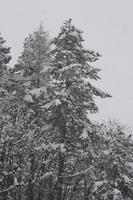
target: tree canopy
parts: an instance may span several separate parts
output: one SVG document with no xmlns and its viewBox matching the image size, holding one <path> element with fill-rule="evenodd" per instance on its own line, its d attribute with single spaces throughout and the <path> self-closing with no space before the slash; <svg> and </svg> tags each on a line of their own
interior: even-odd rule
<svg viewBox="0 0 133 200">
<path fill-rule="evenodd" d="M 90 120 L 88 113 L 95 113 L 99 111 L 95 100 L 97 97 L 104 98 L 112 97 L 111 95 L 94 86 L 92 83 L 100 79 L 99 74 L 100 69 L 95 68 L 94 64 L 102 56 L 98 53 L 84 48 L 83 41 L 82 32 L 73 25 L 71 19 L 64 22 L 57 37 L 49 39 L 48 32 L 43 30 L 42 23 L 38 30 L 32 33 L 25 39 L 22 53 L 13 69 L 9 70 L 7 66 L 10 60 L 10 48 L 6 47 L 4 39 L 0 37 L 0 79 L 1 83 L 0 92 L 0 172 L 0 198 L 4 200 L 79 200 L 132 200 L 133 196 L 133 179 L 132 175 L 133 167 L 133 155 L 132 151 L 133 145 L 130 134 L 122 126 L 117 123 L 95 123 Z"/>
</svg>

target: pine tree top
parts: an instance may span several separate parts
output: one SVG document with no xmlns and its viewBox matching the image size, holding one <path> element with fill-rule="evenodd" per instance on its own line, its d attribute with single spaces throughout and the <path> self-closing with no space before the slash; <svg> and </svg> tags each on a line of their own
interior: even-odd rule
<svg viewBox="0 0 133 200">
<path fill-rule="evenodd" d="M 101 55 L 98 53 L 93 51 L 87 50 L 83 47 L 82 43 L 84 40 L 82 37 L 82 33 L 84 32 L 78 29 L 71 23 L 71 18 L 69 21 L 65 21 L 65 22 L 61 28 L 61 30 L 58 36 L 53 40 L 53 44 L 57 46 L 56 47 L 55 52 L 56 50 L 57 49 L 63 51 L 63 50 L 65 51 L 60 53 L 64 54 L 62 57 L 62 61 L 64 57 L 69 57 L 69 60 L 72 59 L 74 63 L 79 63 L 83 64 L 87 62 L 93 62 L 97 60 L 98 60 Z M 58 62 L 60 61 L 59 57 L 57 57 Z M 72 57 L 72 52 L 73 54 L 74 57 Z M 70 57 L 70 52 L 71 54 L 71 58 Z M 61 54 L 60 57 L 61 59 Z"/>
<path fill-rule="evenodd" d="M 8 46 L 7 48 L 5 44 L 6 40 L 5 41 L 1 35 L 0 33 L 0 65 L 3 65 L 8 64 L 11 59 L 11 56 L 9 55 L 10 53 L 10 49 Z"/>
</svg>

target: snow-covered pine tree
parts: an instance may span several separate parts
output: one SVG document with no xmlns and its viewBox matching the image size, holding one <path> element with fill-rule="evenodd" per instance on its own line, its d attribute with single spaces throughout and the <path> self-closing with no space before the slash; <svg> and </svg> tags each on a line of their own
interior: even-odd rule
<svg viewBox="0 0 133 200">
<path fill-rule="evenodd" d="M 0 82 L 1 86 L 0 91 L 0 197 L 3 199 L 16 199 L 14 198 L 21 199 L 21 181 L 25 178 L 22 174 L 26 172 L 22 168 L 23 165 L 26 166 L 24 160 L 24 151 L 22 155 L 22 150 L 24 150 L 23 146 L 25 145 L 21 137 L 23 137 L 25 133 L 24 120 L 24 111 L 22 117 L 22 112 L 24 109 L 23 102 L 22 102 L 24 95 L 24 89 L 22 84 L 16 82 L 11 75 L 8 69 L 7 65 L 11 58 L 10 53 L 10 49 L 4 45 L 5 42 L 1 36 L 0 42 L 1 40 L 0 51 Z"/>
<path fill-rule="evenodd" d="M 24 49 L 21 56 L 18 61 L 18 63 L 15 67 L 12 76 L 12 82 L 14 82 L 16 86 L 15 90 L 14 99 L 16 99 L 16 108 L 13 113 L 16 119 L 15 126 L 17 126 L 17 130 L 19 134 L 22 139 L 18 140 L 16 147 L 18 149 L 20 146 L 20 151 L 18 151 L 19 157 L 21 157 L 22 162 L 21 169 L 21 180 L 23 183 L 24 179 L 28 187 L 25 187 L 25 193 L 22 195 L 29 200 L 33 200 L 33 195 L 35 199 L 36 198 L 40 198 L 41 193 L 42 185 L 40 178 L 42 175 L 42 164 L 46 159 L 47 149 L 45 148 L 44 139 L 45 135 L 43 134 L 42 127 L 43 126 L 42 121 L 42 114 L 41 116 L 42 110 L 40 105 L 44 98 L 46 89 L 44 75 L 45 77 L 46 64 L 49 60 L 47 53 L 48 53 L 50 46 L 48 38 L 48 33 L 44 32 L 42 24 L 41 24 L 38 30 L 32 34 L 30 34 L 28 38 L 26 38 L 24 45 Z M 19 174 L 16 170 L 17 178 L 19 178 Z M 43 168 L 43 174 L 45 171 Z"/>
<path fill-rule="evenodd" d="M 0 33 L 0 65 L 4 67 L 7 63 L 8 64 L 11 59 L 10 52 L 10 47 L 6 47 L 5 44 L 6 41 L 5 41 L 1 35 Z"/>
<path fill-rule="evenodd" d="M 0 81 L 2 81 L 1 85 L 2 84 L 4 80 L 4 76 L 6 80 L 7 70 L 8 72 L 7 68 L 7 65 L 11 59 L 10 52 L 10 48 L 8 47 L 6 47 L 5 42 L 6 42 L 1 35 L 0 33 Z"/>
<path fill-rule="evenodd" d="M 7 114 L 6 109 L 9 105 L 9 97 L 10 99 L 9 87 L 8 87 L 10 83 L 9 78 L 9 73 L 7 65 L 11 59 L 10 52 L 10 48 L 5 45 L 5 41 L 6 42 L 0 34 L 0 191 L 6 190 L 6 189 L 12 185 L 14 180 L 13 181 L 12 164 L 12 158 L 13 154 L 12 147 L 13 149 L 12 142 L 13 138 L 12 137 L 11 125 L 8 113 Z M 0 197 L 2 198 L 6 198 L 4 197 L 7 196 L 6 192 L 4 193 L 5 192 L 1 193 L 0 192 Z"/>
<path fill-rule="evenodd" d="M 56 158 L 53 170 L 51 167 L 51 169 L 57 177 L 57 180 L 54 186 L 53 192 L 55 200 L 63 200 L 65 194 L 64 190 L 72 187 L 72 178 L 74 184 L 74 172 L 79 173 L 81 176 L 83 171 L 87 170 L 87 165 L 82 168 L 77 164 L 75 167 L 75 160 L 79 160 L 76 158 L 81 155 L 81 151 L 83 154 L 84 148 L 84 143 L 82 138 L 88 137 L 89 131 L 89 126 L 91 126 L 91 123 L 87 115 L 88 111 L 92 113 L 99 111 L 95 103 L 95 96 L 102 97 L 100 98 L 110 97 L 110 95 L 101 91 L 95 87 L 91 84 L 91 80 L 98 80 L 99 78 L 98 73 L 99 69 L 92 67 L 91 64 L 100 58 L 99 53 L 85 49 L 82 44 L 83 40 L 82 35 L 82 31 L 79 30 L 72 25 L 71 20 L 64 23 L 58 36 L 53 41 L 53 49 L 51 52 L 52 63 L 51 65 L 50 80 L 47 84 L 47 96 L 45 99 L 45 103 L 42 107 L 47 114 L 45 117 L 45 121 L 49 124 L 51 124 L 51 135 L 49 131 L 50 142 L 54 143 L 56 147 Z M 67 176 L 69 180 L 68 184 Z"/>
<path fill-rule="evenodd" d="M 96 155 L 93 164 L 95 167 L 95 179 L 93 179 L 93 183 L 92 190 L 91 190 L 89 198 L 91 199 L 93 195 L 94 200 L 104 199 L 105 200 L 112 200 L 118 199 L 122 200 L 124 199 L 129 200 L 133 199 L 133 179 L 132 175 L 133 171 L 133 143 L 131 134 L 131 130 L 130 130 L 125 126 L 115 121 L 109 121 L 108 123 L 96 124 L 95 128 L 93 130 L 93 135 L 95 135 L 95 141 L 93 142 L 95 154 Z M 96 134 L 97 136 L 98 139 L 96 139 Z"/>
</svg>

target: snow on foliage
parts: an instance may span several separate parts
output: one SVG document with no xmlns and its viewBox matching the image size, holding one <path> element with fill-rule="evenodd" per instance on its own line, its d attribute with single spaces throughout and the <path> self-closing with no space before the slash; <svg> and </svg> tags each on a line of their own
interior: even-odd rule
<svg viewBox="0 0 133 200">
<path fill-rule="evenodd" d="M 49 109 L 54 103 L 54 101 L 50 101 L 52 102 L 46 103 L 47 104 L 40 106 L 44 109 Z"/>
<path fill-rule="evenodd" d="M 94 187 L 93 191 L 97 191 L 98 189 L 98 188 L 107 183 L 106 179 L 105 181 L 99 181 L 95 182 L 94 186 L 92 187 Z"/>
<path fill-rule="evenodd" d="M 57 106 L 61 105 L 61 101 L 59 99 L 55 99 L 55 105 Z"/>
<path fill-rule="evenodd" d="M 123 200 L 122 195 L 121 197 L 121 193 L 116 187 L 113 191 L 113 195 L 114 194 L 113 200 Z"/>
<path fill-rule="evenodd" d="M 82 132 L 81 138 L 82 137 L 84 139 L 86 139 L 88 136 L 88 131 L 85 127 Z"/>
<path fill-rule="evenodd" d="M 26 94 L 24 98 L 24 99 L 26 102 L 30 102 L 33 103 L 34 102 L 31 95 L 30 94 Z"/>
<path fill-rule="evenodd" d="M 46 90 L 47 91 L 45 87 L 41 87 L 43 88 L 36 88 L 29 91 L 29 92 L 31 95 L 35 95 L 37 97 L 35 98 L 39 97 L 44 91 L 46 94 Z"/>
<path fill-rule="evenodd" d="M 50 177 L 51 176 L 53 176 L 53 172 L 46 172 L 45 174 L 40 177 L 40 180 L 46 179 Z"/>
<path fill-rule="evenodd" d="M 71 64 L 67 66 L 63 67 L 64 68 L 57 70 L 60 72 L 67 71 L 71 70 L 76 67 L 77 68 L 82 65 L 76 63 L 75 64 Z"/>
</svg>

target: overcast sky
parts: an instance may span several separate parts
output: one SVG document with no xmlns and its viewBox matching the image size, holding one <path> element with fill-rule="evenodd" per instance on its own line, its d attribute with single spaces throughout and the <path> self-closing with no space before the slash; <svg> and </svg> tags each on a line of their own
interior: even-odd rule
<svg viewBox="0 0 133 200">
<path fill-rule="evenodd" d="M 118 119 L 122 122 L 127 123 L 133 127 L 133 0 L 0 0 L 0 31 L 3 37 L 7 40 L 7 44 L 12 47 L 12 55 L 13 59 L 11 64 L 15 63 L 21 51 L 25 37 L 39 26 L 41 20 L 44 22 L 44 28 L 50 32 L 51 37 L 56 36 L 59 31 L 62 24 L 66 19 L 72 18 L 74 25 L 84 31 L 85 46 L 92 50 L 98 51 L 102 54 L 102 58 L 94 65 L 102 69 L 101 74 L 102 79 L 96 85 L 105 91 L 107 91 L 112 95 L 112 99 L 101 100 L 97 100 L 100 111 L 98 115 L 93 115 L 93 118 L 98 120 L 112 118 Z"/>
</svg>

